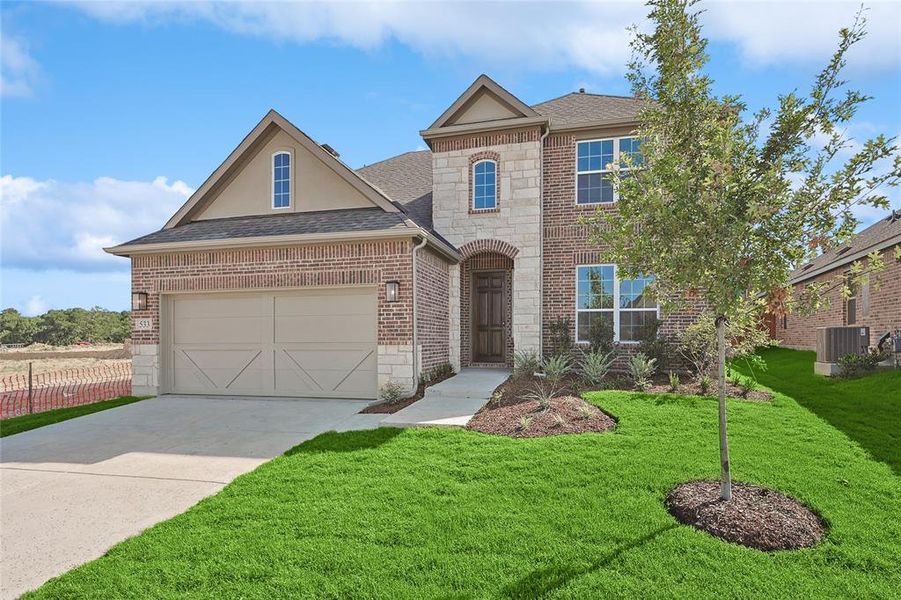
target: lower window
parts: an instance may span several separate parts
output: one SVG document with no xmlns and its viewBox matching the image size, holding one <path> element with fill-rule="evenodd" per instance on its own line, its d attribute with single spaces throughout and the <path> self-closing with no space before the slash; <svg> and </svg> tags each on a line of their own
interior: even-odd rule
<svg viewBox="0 0 901 600">
<path fill-rule="evenodd" d="M 644 332 L 653 325 L 658 316 L 658 303 L 648 296 L 648 287 L 655 281 L 653 276 L 641 276 L 635 279 L 619 279 L 615 265 L 581 265 L 576 267 L 576 338 L 578 342 L 588 342 L 592 337 L 591 332 L 592 328 L 601 327 L 612 328 L 615 341 L 633 342 L 642 339 Z"/>
</svg>

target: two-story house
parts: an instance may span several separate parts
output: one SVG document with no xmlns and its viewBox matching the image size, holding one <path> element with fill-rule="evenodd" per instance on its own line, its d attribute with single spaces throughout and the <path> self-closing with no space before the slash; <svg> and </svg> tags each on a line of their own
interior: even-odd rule
<svg viewBox="0 0 901 600">
<path fill-rule="evenodd" d="M 422 135 L 430 150 L 406 153 L 354 171 L 328 146 L 318 144 L 276 112 L 269 112 L 161 230 L 107 250 L 132 259 L 134 383 L 135 394 L 186 393 L 376 398 L 378 387 L 391 380 L 413 390 L 419 372 L 446 361 L 455 366 L 510 366 L 515 350 L 541 352 L 550 342 L 550 323 L 570 319 L 573 339 L 584 342 L 593 321 L 606 318 L 627 353 L 645 323 L 658 316 L 658 306 L 643 290 L 653 279 L 622 280 L 615 265 L 604 263 L 577 216 L 617 207 L 608 172 L 626 153 L 640 161 L 640 144 L 632 135 L 641 103 L 634 98 L 577 92 L 529 106 L 483 74 Z M 672 332 L 691 319 L 689 313 L 665 317 L 662 330 Z"/>
</svg>

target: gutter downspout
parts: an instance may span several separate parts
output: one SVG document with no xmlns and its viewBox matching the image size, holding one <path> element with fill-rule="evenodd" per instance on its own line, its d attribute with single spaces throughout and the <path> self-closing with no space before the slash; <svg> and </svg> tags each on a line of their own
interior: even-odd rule
<svg viewBox="0 0 901 600">
<path fill-rule="evenodd" d="M 544 299 L 543 290 L 544 268 L 544 233 L 543 229 L 544 199 L 543 195 L 544 187 L 544 142 L 550 132 L 550 128 L 548 123 L 546 130 L 541 136 L 539 142 L 539 249 L 539 279 L 538 283 L 539 299 L 539 341 L 538 354 L 539 358 L 543 358 L 543 309 Z"/>
<path fill-rule="evenodd" d="M 412 335 L 413 343 L 412 351 L 413 355 L 413 362 L 412 389 L 409 394 L 410 397 L 415 394 L 418 388 L 419 378 L 418 328 L 417 307 L 417 287 L 416 283 L 417 265 L 417 255 L 419 250 L 426 246 L 428 242 L 428 238 L 424 235 L 421 242 L 417 245 L 413 247 L 412 254 L 412 313 L 413 331 Z"/>
</svg>

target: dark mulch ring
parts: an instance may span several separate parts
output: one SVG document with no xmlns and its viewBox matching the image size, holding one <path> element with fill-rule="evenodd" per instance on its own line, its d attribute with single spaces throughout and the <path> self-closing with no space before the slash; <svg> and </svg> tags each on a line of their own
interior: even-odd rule
<svg viewBox="0 0 901 600">
<path fill-rule="evenodd" d="M 453 376 L 455 374 L 450 374 L 435 379 L 427 384 L 420 382 L 416 393 L 408 398 L 402 399 L 394 403 L 382 402 L 370 405 L 361 410 L 359 414 L 393 414 L 423 398 L 426 388 L 441 382 Z"/>
<path fill-rule="evenodd" d="M 517 438 L 527 438 L 566 434 L 593 432 L 599 433 L 609 431 L 615 428 L 616 422 L 613 418 L 596 407 L 579 398 L 571 396 L 553 398 L 548 408 L 543 408 L 537 400 L 522 401 L 510 404 L 487 404 L 466 425 L 467 429 L 489 434 L 502 435 Z"/>
<path fill-rule="evenodd" d="M 813 546 L 825 536 L 826 526 L 817 514 L 800 502 L 771 489 L 744 483 L 733 483 L 731 500 L 727 502 L 720 499 L 720 481 L 694 481 L 679 485 L 670 492 L 666 500 L 667 508 L 679 521 L 730 542 L 769 552 L 780 550 L 796 549 Z"/>
</svg>

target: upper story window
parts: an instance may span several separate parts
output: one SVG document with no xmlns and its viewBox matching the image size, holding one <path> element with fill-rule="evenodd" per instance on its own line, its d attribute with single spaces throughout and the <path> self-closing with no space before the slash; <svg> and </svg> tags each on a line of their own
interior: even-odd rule
<svg viewBox="0 0 901 600">
<path fill-rule="evenodd" d="M 615 265 L 581 265 L 576 267 L 576 333 L 578 342 L 586 342 L 590 340 L 590 330 L 600 320 L 605 320 L 613 330 L 615 341 L 632 342 L 640 340 L 643 332 L 651 325 L 658 316 L 658 304 L 647 294 L 647 289 L 654 281 L 654 276 L 641 276 L 635 279 L 619 279 Z"/>
<path fill-rule="evenodd" d="M 291 153 L 282 151 L 273 154 L 272 161 L 273 174 L 272 179 L 272 205 L 274 209 L 289 208 L 291 204 Z"/>
<path fill-rule="evenodd" d="M 625 137 L 582 141 L 577 143 L 577 183 L 576 204 L 590 204 L 613 203 L 616 199 L 611 179 L 612 169 L 619 165 L 620 169 L 626 168 L 629 163 L 633 168 L 641 166 L 640 139 L 633 137 Z"/>
<path fill-rule="evenodd" d="M 491 160 L 483 160 L 473 165 L 473 210 L 488 210 L 497 208 L 497 169 L 495 161 Z"/>
</svg>

